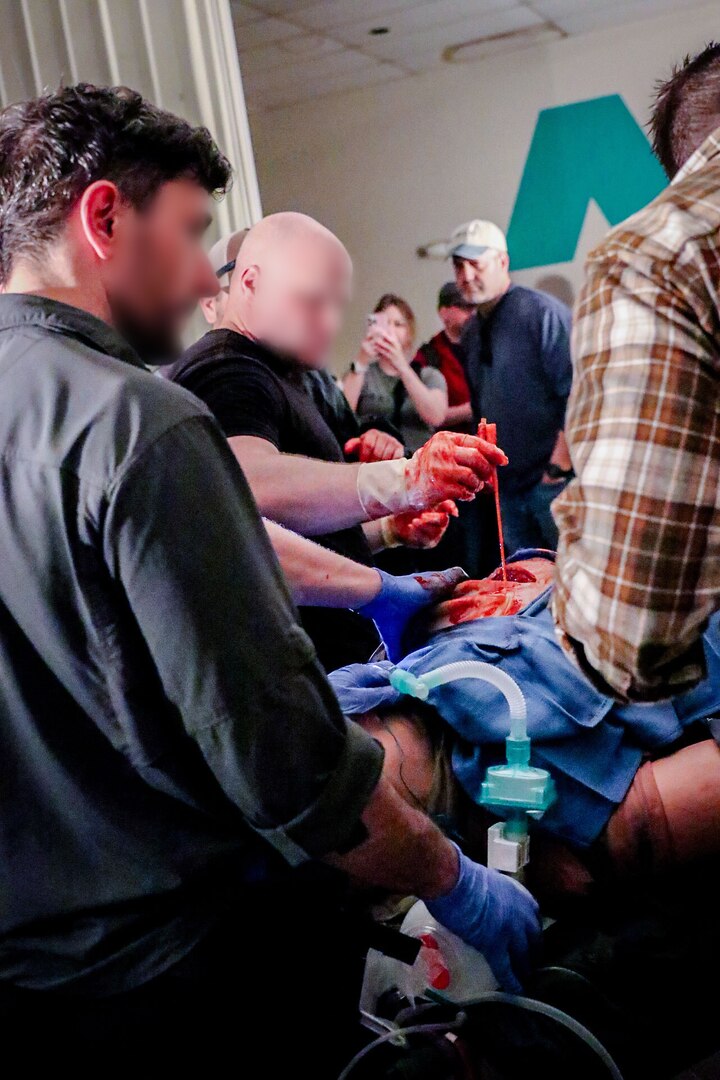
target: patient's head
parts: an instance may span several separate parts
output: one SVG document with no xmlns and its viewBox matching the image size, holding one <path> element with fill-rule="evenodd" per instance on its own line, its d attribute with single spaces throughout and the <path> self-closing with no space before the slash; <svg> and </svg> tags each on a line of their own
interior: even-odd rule
<svg viewBox="0 0 720 1080">
<path fill-rule="evenodd" d="M 352 265 L 347 251 L 337 237 L 314 219 L 302 214 L 286 212 L 266 217 L 249 231 L 239 252 L 222 325 L 244 332 L 276 351 L 312 368 L 324 367 L 339 330 L 350 297 Z"/>
<path fill-rule="evenodd" d="M 439 604 L 435 610 L 428 629 L 433 632 L 485 617 L 517 614 L 543 592 L 553 582 L 554 562 L 550 559 L 538 556 L 520 560 L 507 564 L 507 581 L 503 579 L 500 567 L 486 578 L 466 581 L 457 586 L 451 598 Z"/>
<path fill-rule="evenodd" d="M 383 773 L 405 801 L 430 813 L 452 816 L 457 795 L 450 767 L 450 758 L 446 743 L 448 732 L 437 711 L 431 706 L 405 698 L 395 706 L 381 708 L 356 715 L 352 718 L 381 743 L 385 753 Z"/>
</svg>

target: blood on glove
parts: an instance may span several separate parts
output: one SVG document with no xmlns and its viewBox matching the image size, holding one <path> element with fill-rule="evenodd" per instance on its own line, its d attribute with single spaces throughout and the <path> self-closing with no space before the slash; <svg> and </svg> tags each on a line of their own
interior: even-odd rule
<svg viewBox="0 0 720 1080">
<path fill-rule="evenodd" d="M 390 460 L 404 459 L 404 448 L 401 442 L 388 433 L 377 429 L 370 429 L 359 436 L 348 440 L 343 448 L 346 457 L 363 463 Z"/>
<path fill-rule="evenodd" d="M 428 549 L 437 546 L 447 530 L 451 517 L 458 517 L 458 510 L 454 500 L 446 500 L 432 508 L 421 512 L 411 511 L 396 515 L 389 519 L 388 527 L 395 544 L 413 548 Z"/>
<path fill-rule="evenodd" d="M 503 451 L 486 440 L 467 434 L 443 431 L 435 434 L 407 463 L 406 480 L 407 499 L 410 506 L 417 509 L 433 506 L 447 499 L 466 501 L 473 499 L 487 481 L 491 481 L 496 467 L 507 464 L 507 459 Z"/>
</svg>

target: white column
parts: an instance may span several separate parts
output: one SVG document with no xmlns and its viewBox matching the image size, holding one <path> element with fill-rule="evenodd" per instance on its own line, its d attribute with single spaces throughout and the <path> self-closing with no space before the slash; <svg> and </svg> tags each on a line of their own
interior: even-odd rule
<svg viewBox="0 0 720 1080">
<path fill-rule="evenodd" d="M 104 85 L 129 85 L 163 108 L 179 114 L 192 123 L 207 126 L 235 169 L 233 188 L 218 207 L 214 235 L 245 227 L 261 218 L 261 206 L 229 0 L 0 0 L 0 99 L 3 106 L 62 84 L 83 81 Z"/>
</svg>

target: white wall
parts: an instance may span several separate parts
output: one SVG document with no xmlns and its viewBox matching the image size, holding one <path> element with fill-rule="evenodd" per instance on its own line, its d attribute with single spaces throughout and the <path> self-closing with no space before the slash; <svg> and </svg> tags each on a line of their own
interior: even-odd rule
<svg viewBox="0 0 720 1080">
<path fill-rule="evenodd" d="M 390 290 L 405 294 L 418 313 L 422 337 L 435 331 L 434 299 L 437 288 L 450 276 L 448 263 L 416 258 L 415 249 L 424 242 L 446 236 L 455 225 L 474 216 L 487 217 L 507 228 L 537 116 L 540 109 L 619 92 L 638 122 L 645 125 L 654 83 L 688 52 L 696 51 L 720 32 L 717 4 L 690 5 L 678 0 L 678 13 L 461 65 L 448 65 L 426 74 L 250 117 L 264 213 L 293 208 L 309 213 L 334 230 L 348 246 L 356 266 L 356 296 L 336 362 L 342 368 L 364 327 L 364 315 L 382 292 Z M 577 288 L 584 254 L 608 227 L 598 208 L 591 203 L 574 262 L 518 272 L 516 280 L 533 285 L 550 273 L 560 273 Z"/>
</svg>

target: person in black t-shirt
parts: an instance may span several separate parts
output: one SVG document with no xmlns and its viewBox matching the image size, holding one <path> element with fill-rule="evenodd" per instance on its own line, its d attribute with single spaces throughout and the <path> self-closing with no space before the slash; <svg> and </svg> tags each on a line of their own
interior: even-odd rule
<svg viewBox="0 0 720 1080">
<path fill-rule="evenodd" d="M 278 214 L 265 219 L 251 230 L 240 249 L 223 322 L 192 347 L 166 374 L 202 399 L 214 413 L 246 475 L 262 515 L 360 563 L 371 564 L 373 551 L 403 540 L 423 540 L 427 529 L 436 533 L 446 525 L 451 508 L 446 500 L 472 498 L 490 476 L 491 467 L 506 462 L 502 452 L 473 436 L 440 432 L 410 460 L 365 461 L 363 450 L 371 435 L 359 436 L 360 464 L 347 463 L 343 451 L 352 417 L 328 393 L 327 375 L 321 375 L 351 290 L 351 262 L 345 249 L 333 234 L 302 214 Z M 304 608 L 301 616 L 327 669 L 368 658 L 379 640 L 370 621 L 351 611 Z"/>
</svg>

